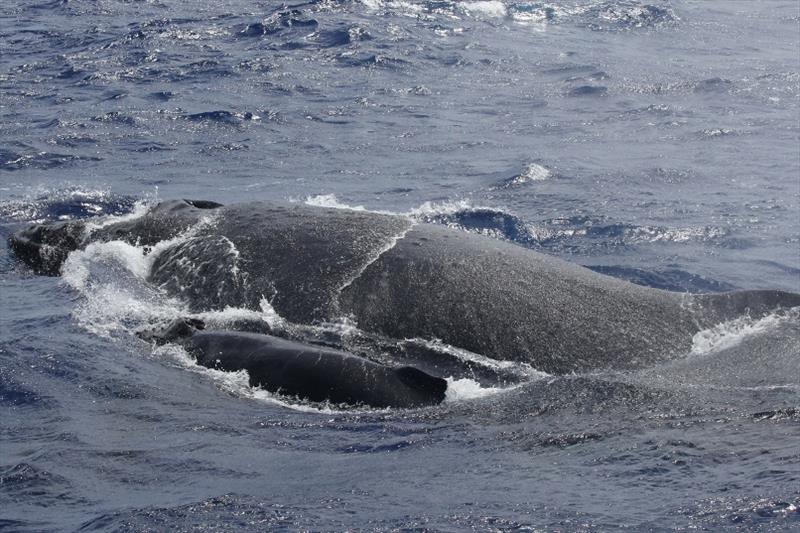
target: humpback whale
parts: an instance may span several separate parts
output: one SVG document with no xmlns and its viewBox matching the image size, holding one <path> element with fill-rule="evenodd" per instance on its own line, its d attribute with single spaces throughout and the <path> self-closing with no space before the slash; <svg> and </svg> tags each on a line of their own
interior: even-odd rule
<svg viewBox="0 0 800 533">
<path fill-rule="evenodd" d="M 196 319 L 178 319 L 162 331 L 142 332 L 139 337 L 161 344 L 168 342 L 180 344 L 201 366 L 224 371 L 247 371 L 250 385 L 261 387 L 269 391 L 317 402 L 330 402 L 336 404 L 360 404 L 380 408 L 394 407 L 409 408 L 437 404 L 444 400 L 447 384 L 444 379 L 432 376 L 414 367 L 406 366 L 396 368 L 378 364 L 365 358 L 337 350 L 310 345 L 259 333 L 232 331 L 207 331 L 203 322 Z"/>
<path fill-rule="evenodd" d="M 97 242 L 120 240 L 154 249 L 149 281 L 184 302 L 196 313 L 231 306 L 259 309 L 264 299 L 289 323 L 312 324 L 348 317 L 363 331 L 393 339 L 432 339 L 497 360 L 526 362 L 537 370 L 557 374 L 605 369 L 632 369 L 688 354 L 695 332 L 748 312 L 752 317 L 800 304 L 800 295 L 776 290 L 745 291 L 708 295 L 678 293 L 640 286 L 507 242 L 438 225 L 417 223 L 406 216 L 268 202 L 252 202 L 225 206 L 209 201 L 176 200 L 159 203 L 138 218 L 95 224 L 79 221 L 37 225 L 13 234 L 9 243 L 16 254 L 40 273 L 56 275 L 69 252 Z"/>
</svg>

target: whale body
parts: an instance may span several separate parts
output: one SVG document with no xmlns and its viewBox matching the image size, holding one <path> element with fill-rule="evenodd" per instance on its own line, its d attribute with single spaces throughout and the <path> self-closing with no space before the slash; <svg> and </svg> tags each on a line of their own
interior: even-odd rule
<svg viewBox="0 0 800 533">
<path fill-rule="evenodd" d="M 159 203 L 142 216 L 93 228 L 81 221 L 33 226 L 12 236 L 10 242 L 16 254 L 41 273 L 56 274 L 69 251 L 100 241 L 120 240 L 156 249 L 149 280 L 171 295 L 182 299 L 196 312 L 233 306 L 258 309 L 264 299 L 287 321 L 310 325 L 349 316 L 361 330 L 393 339 L 434 339 L 493 359 L 526 362 L 538 370 L 558 374 L 608 368 L 623 369 L 637 368 L 689 353 L 695 332 L 746 313 L 755 316 L 800 305 L 799 294 L 768 290 L 705 295 L 677 293 L 635 285 L 508 242 L 432 224 L 416 223 L 406 216 L 268 202 L 253 202 L 224 206 L 210 201 L 176 200 Z"/>
<path fill-rule="evenodd" d="M 159 344 L 170 342 L 179 344 L 203 367 L 230 372 L 247 370 L 250 385 L 260 387 L 269 391 L 316 402 L 327 402 L 338 404 L 363 405 L 380 408 L 411 408 L 439 404 L 445 397 L 448 382 L 410 366 L 394 367 L 378 364 L 365 358 L 338 350 L 298 342 L 265 334 L 225 330 L 207 331 L 203 322 L 195 319 L 178 319 L 161 331 L 139 333 L 141 337 Z"/>
</svg>

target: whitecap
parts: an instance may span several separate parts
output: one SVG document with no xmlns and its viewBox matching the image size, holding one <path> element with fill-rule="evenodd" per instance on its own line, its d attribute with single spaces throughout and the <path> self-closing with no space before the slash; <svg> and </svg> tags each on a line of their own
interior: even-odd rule
<svg viewBox="0 0 800 533">
<path fill-rule="evenodd" d="M 472 15 L 478 15 L 499 18 L 507 17 L 507 10 L 505 5 L 498 0 L 478 0 L 480 1 L 464 2 L 460 4 L 461 9 Z"/>
<path fill-rule="evenodd" d="M 307 197 L 304 202 L 306 205 L 313 206 L 350 210 L 361 211 L 368 211 L 363 205 L 352 206 L 339 201 L 337 197 L 333 194 L 320 194 L 318 195 L 312 195 Z"/>
<path fill-rule="evenodd" d="M 519 386 L 517 385 L 505 388 L 499 387 L 484 387 L 476 381 L 468 378 L 456 379 L 452 377 L 446 378 L 447 384 L 447 388 L 445 394 L 445 402 L 450 403 L 487 397 L 509 391 Z"/>
</svg>

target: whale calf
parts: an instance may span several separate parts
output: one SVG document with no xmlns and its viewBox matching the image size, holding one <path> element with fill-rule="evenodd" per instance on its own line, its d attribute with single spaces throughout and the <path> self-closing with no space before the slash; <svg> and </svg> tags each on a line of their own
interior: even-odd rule
<svg viewBox="0 0 800 533">
<path fill-rule="evenodd" d="M 361 330 L 391 339 L 433 339 L 492 359 L 524 362 L 541 371 L 558 374 L 606 369 L 632 369 L 688 354 L 694 333 L 745 313 L 755 317 L 800 304 L 800 294 L 769 290 L 700 295 L 670 292 L 632 284 L 511 243 L 434 224 L 417 223 L 406 216 L 268 202 L 251 202 L 226 206 L 207 201 L 175 200 L 160 203 L 138 218 L 106 223 L 98 227 L 80 221 L 32 226 L 13 235 L 9 241 L 16 254 L 40 273 L 56 274 L 70 251 L 97 242 L 120 240 L 155 249 L 148 281 L 183 301 L 195 312 L 236 307 L 259 309 L 264 299 L 289 323 L 312 324 L 349 317 Z"/>
<path fill-rule="evenodd" d="M 179 343 L 203 367 L 232 372 L 244 370 L 248 373 L 250 386 L 260 386 L 269 391 L 316 402 L 330 402 L 336 404 L 364 405 L 379 408 L 411 408 L 438 404 L 444 400 L 447 387 L 446 381 L 409 366 L 389 367 L 346 352 L 297 342 L 265 334 L 223 330 L 207 331 L 201 321 L 194 319 L 178 319 L 162 331 L 141 333 L 142 338 L 160 343 Z"/>
</svg>

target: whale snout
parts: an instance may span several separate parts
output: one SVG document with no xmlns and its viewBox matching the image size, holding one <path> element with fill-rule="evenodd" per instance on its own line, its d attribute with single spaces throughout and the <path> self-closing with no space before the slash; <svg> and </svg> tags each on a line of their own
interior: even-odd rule
<svg viewBox="0 0 800 533">
<path fill-rule="evenodd" d="M 70 252 L 80 247 L 84 233 L 84 224 L 73 222 L 62 222 L 50 224 L 36 224 L 15 233 L 9 238 L 9 245 L 16 256 L 30 266 L 36 273 L 54 276 L 59 274 L 61 266 Z"/>
</svg>

